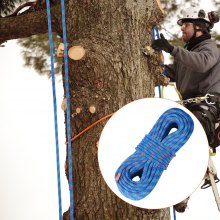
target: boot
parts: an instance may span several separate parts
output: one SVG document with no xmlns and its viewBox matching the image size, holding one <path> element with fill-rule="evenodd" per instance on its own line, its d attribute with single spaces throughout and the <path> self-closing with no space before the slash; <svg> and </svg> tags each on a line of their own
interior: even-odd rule
<svg viewBox="0 0 220 220">
<path fill-rule="evenodd" d="M 185 212 L 185 210 L 187 206 L 188 201 L 190 197 L 187 198 L 181 202 L 173 206 L 175 210 L 176 211 L 181 213 Z"/>
</svg>

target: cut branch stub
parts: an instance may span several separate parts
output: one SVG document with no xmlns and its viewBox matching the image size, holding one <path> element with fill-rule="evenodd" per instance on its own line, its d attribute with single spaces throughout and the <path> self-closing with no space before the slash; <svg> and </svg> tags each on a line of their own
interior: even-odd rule
<svg viewBox="0 0 220 220">
<path fill-rule="evenodd" d="M 83 58 L 85 54 L 85 49 L 83 47 L 79 46 L 74 46 L 70 48 L 68 52 L 69 57 L 74 60 L 79 60 Z"/>
<path fill-rule="evenodd" d="M 64 44 L 62 43 L 60 43 L 57 50 L 57 57 L 64 57 Z"/>
</svg>

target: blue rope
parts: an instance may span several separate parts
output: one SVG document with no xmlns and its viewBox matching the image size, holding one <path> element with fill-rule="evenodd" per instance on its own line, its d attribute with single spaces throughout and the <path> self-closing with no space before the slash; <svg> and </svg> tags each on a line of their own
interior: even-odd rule
<svg viewBox="0 0 220 220">
<path fill-rule="evenodd" d="M 145 135 L 141 142 L 137 145 L 135 153 L 128 157 L 120 166 L 117 170 L 115 174 L 116 183 L 120 192 L 126 197 L 133 200 L 138 200 L 142 199 L 148 195 L 154 188 L 163 172 L 168 166 L 170 162 L 175 155 L 178 150 L 185 144 L 190 137 L 192 133 L 194 128 L 194 124 L 192 118 L 186 113 L 182 110 L 177 108 L 171 108 L 163 113 L 157 121 L 149 133 Z M 141 179 L 138 181 L 134 181 L 133 178 L 138 177 Z M 177 130 L 171 133 L 170 132 L 172 128 L 176 128 Z"/>
<path fill-rule="evenodd" d="M 173 207 L 173 212 L 174 220 L 176 220 L 176 212 L 174 208 Z"/>
<path fill-rule="evenodd" d="M 67 103 L 67 107 L 66 111 L 67 115 L 67 131 L 68 155 L 69 175 L 69 181 L 70 201 L 70 220 L 73 220 L 74 218 L 74 207 L 73 188 L 73 180 L 72 171 L 73 173 L 72 164 L 72 157 L 71 138 L 71 119 L 70 104 L 69 85 L 68 67 L 68 63 L 67 44 L 67 33 L 66 28 L 65 9 L 65 5 L 64 0 L 61 0 L 62 16 L 62 23 L 63 33 L 64 53 L 64 61 L 65 79 L 66 97 Z"/>
<path fill-rule="evenodd" d="M 157 39 L 155 38 L 160 39 L 160 36 L 158 27 L 156 25 L 155 29 L 153 26 L 152 29 L 152 39 L 155 40 Z M 162 97 L 161 93 L 161 89 L 159 84 L 158 89 L 159 97 L 161 98 Z M 155 33 L 156 31 L 156 35 L 155 37 Z"/>
<path fill-rule="evenodd" d="M 50 51 L 51 65 L 52 85 L 53 99 L 54 117 L 55 134 L 56 150 L 56 157 L 57 175 L 58 194 L 59 212 L 59 219 L 62 220 L 62 200 L 61 187 L 60 168 L 59 149 L 58 127 L 57 112 L 57 108 L 56 91 L 55 76 L 54 61 L 53 48 L 53 44 L 52 29 L 51 22 L 50 5 L 50 1 L 48 0 L 46 0 L 47 9 L 48 23 L 48 31 L 50 46 Z"/>
</svg>

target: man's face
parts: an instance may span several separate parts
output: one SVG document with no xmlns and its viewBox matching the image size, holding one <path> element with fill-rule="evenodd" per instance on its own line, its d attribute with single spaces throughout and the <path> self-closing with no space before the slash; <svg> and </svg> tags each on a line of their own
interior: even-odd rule
<svg viewBox="0 0 220 220">
<path fill-rule="evenodd" d="M 184 42 L 188 42 L 190 40 L 194 33 L 194 28 L 192 23 L 188 22 L 184 22 L 181 28 L 182 34 L 182 38 Z"/>
</svg>

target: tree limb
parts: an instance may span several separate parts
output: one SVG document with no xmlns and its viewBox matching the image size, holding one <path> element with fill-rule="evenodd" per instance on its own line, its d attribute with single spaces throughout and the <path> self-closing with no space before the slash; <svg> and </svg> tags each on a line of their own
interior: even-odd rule
<svg viewBox="0 0 220 220">
<path fill-rule="evenodd" d="M 0 44 L 8 40 L 23 38 L 32 36 L 33 35 L 46 33 L 48 30 L 47 17 L 47 13 L 45 8 L 44 10 L 43 10 L 27 13 L 22 14 L 18 16 L 0 18 Z M 53 31 L 58 33 L 59 35 L 61 31 L 56 28 L 60 26 L 61 25 L 57 24 L 61 20 L 60 5 L 55 5 L 57 6 L 51 7 L 52 21 Z"/>
</svg>

